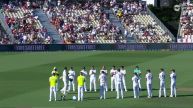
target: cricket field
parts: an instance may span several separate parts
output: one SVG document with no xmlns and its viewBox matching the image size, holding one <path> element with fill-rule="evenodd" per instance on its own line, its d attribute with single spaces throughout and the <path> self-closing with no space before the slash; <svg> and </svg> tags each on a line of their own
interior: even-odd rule
<svg viewBox="0 0 193 108">
<path fill-rule="evenodd" d="M 193 52 L 186 52 L 180 51 L 176 52 L 168 51 L 87 51 L 83 52 L 4 52 L 0 53 L 0 108 L 193 108 Z M 77 89 L 74 94 L 72 92 L 68 94 L 65 101 L 55 101 L 49 102 L 49 84 L 48 80 L 52 70 L 55 65 L 58 69 L 61 76 L 64 67 L 67 65 L 68 69 L 73 66 L 77 75 L 81 69 L 84 65 L 88 71 L 93 64 L 96 68 L 98 73 L 102 66 L 105 65 L 109 73 L 110 68 L 114 65 L 117 67 L 124 65 L 127 70 L 126 82 L 128 90 L 129 91 L 124 93 L 124 99 L 116 100 L 116 92 L 107 92 L 107 100 L 99 100 L 99 89 L 96 93 L 94 92 L 88 92 L 84 93 L 84 102 L 77 102 L 72 100 L 72 96 L 77 96 Z M 166 71 L 166 76 L 167 96 L 171 95 L 170 94 L 170 80 L 169 75 L 172 68 L 176 69 L 177 77 L 177 98 L 171 98 L 169 97 L 165 98 L 158 98 L 158 94 L 159 84 L 158 75 L 160 68 L 164 68 Z M 136 65 L 140 67 L 142 71 L 142 90 L 140 94 L 140 99 L 133 99 L 132 84 L 131 79 L 133 70 Z M 149 99 L 147 97 L 145 74 L 147 69 L 151 69 L 153 74 L 153 98 Z M 87 79 L 87 88 L 89 88 L 89 76 Z M 110 89 L 110 76 L 107 77 L 109 81 L 108 86 Z M 62 88 L 62 80 L 60 80 L 60 88 Z M 99 83 L 97 80 L 97 88 L 99 88 Z M 58 98 L 60 98 L 59 93 L 58 94 Z"/>
</svg>

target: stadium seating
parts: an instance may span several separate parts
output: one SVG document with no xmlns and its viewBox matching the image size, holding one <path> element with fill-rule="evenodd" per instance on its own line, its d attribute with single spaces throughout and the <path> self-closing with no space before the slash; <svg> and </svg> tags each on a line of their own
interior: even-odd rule
<svg viewBox="0 0 193 108">
<path fill-rule="evenodd" d="M 193 4 L 184 4 L 183 7 L 182 13 L 180 19 L 180 26 L 178 40 L 179 43 L 193 43 Z"/>
<path fill-rule="evenodd" d="M 131 36 L 133 36 L 136 38 L 136 42 L 141 43 L 163 43 L 172 42 L 172 39 L 169 34 L 162 29 L 160 25 L 157 24 L 157 23 L 150 14 L 148 14 L 147 10 L 146 5 L 139 2 L 125 2 L 122 4 L 113 6 L 114 13 L 121 19 L 123 24 L 128 31 L 130 32 Z M 120 7 L 122 8 L 119 8 Z"/>
<path fill-rule="evenodd" d="M 6 36 L 1 36 L 0 39 L 0 45 L 4 45 L 11 44 L 9 38 Z"/>
<path fill-rule="evenodd" d="M 125 36 L 119 35 L 119 29 L 109 21 L 108 17 L 108 13 L 103 12 L 101 9 L 102 8 L 100 4 L 98 3 L 89 3 L 91 4 L 80 5 L 82 4 L 64 6 L 59 6 L 52 8 L 48 8 L 44 10 L 46 14 L 50 17 L 51 22 L 57 29 L 60 34 L 64 40 L 64 43 L 68 44 L 71 43 L 116 43 L 118 42 L 125 43 L 126 41 L 124 37 Z"/>
<path fill-rule="evenodd" d="M 19 7 L 15 6 L 12 4 L 5 4 L 3 8 L 3 13 L 5 17 L 6 22 L 12 31 L 12 32 L 14 36 L 15 42 L 13 43 L 18 44 L 48 44 L 52 43 L 52 39 L 48 36 L 46 35 L 46 31 L 42 26 L 39 20 L 38 21 L 38 17 L 33 15 L 33 9 L 31 9 L 25 6 L 26 5 Z"/>
<path fill-rule="evenodd" d="M 128 42 L 129 36 L 133 38 L 134 36 L 136 43 L 162 43 L 173 42 L 172 38 L 168 32 L 164 30 L 160 24 L 148 13 L 147 8 L 145 3 L 139 2 L 125 2 L 122 4 L 118 4 L 113 0 L 108 3 L 104 5 L 109 5 L 110 6 L 114 16 L 117 16 L 119 24 L 121 27 L 112 22 L 112 17 L 108 17 L 112 14 L 104 10 L 102 3 L 98 3 L 88 2 L 84 4 L 77 3 L 67 4 L 63 5 L 63 3 L 55 4 L 58 6 L 53 6 L 45 2 L 49 2 L 44 0 L 44 4 L 41 4 L 41 6 L 37 6 L 44 11 L 44 16 L 46 14 L 51 23 L 56 28 L 55 32 L 60 34 L 61 38 L 64 44 L 70 44 L 75 43 L 79 44 L 96 43 L 124 43 Z M 47 31 L 46 27 L 42 25 L 38 17 L 34 15 L 34 9 L 30 5 L 29 1 L 19 6 L 16 6 L 11 3 L 10 4 L 6 4 L 2 7 L 2 11 L 6 21 L 9 27 L 12 31 L 14 38 L 14 44 L 52 44 L 54 40 Z M 189 35 L 183 37 L 191 38 L 191 42 L 193 40 L 191 36 Z M 7 40 L 6 38 L 3 40 Z"/>
<path fill-rule="evenodd" d="M 4 45 L 8 44 L 11 44 L 10 40 L 7 35 L 5 31 L 4 31 L 2 26 L 0 24 L 0 45 L 4 44 L 2 45 L 6 44 Z"/>
</svg>

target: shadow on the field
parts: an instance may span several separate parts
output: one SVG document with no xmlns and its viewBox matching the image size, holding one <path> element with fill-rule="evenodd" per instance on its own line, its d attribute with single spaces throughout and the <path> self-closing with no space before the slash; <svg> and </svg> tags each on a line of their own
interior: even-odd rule
<svg viewBox="0 0 193 108">
<path fill-rule="evenodd" d="M 159 89 L 155 88 L 151 89 L 154 91 L 159 91 Z M 140 91 L 147 91 L 147 89 L 140 89 Z M 128 91 L 133 91 L 133 89 L 128 89 Z M 167 91 L 171 89 L 170 88 L 166 88 Z"/>
<path fill-rule="evenodd" d="M 58 99 L 60 100 L 56 100 L 61 102 L 64 101 L 62 102 L 68 101 L 72 101 L 72 99 L 63 99 L 65 100 Z"/>
<path fill-rule="evenodd" d="M 192 97 L 193 95 L 193 94 L 189 94 L 185 95 L 177 95 L 177 97 Z"/>
<path fill-rule="evenodd" d="M 99 100 L 99 97 L 85 97 L 84 100 Z"/>
</svg>

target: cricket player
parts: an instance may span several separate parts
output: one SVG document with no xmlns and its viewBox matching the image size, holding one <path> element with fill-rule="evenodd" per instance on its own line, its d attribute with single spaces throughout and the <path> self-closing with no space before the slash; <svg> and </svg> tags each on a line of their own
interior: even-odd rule
<svg viewBox="0 0 193 108">
<path fill-rule="evenodd" d="M 99 76 L 100 88 L 100 99 L 106 99 L 106 85 L 107 77 L 105 72 L 103 71 L 102 70 Z"/>
<path fill-rule="evenodd" d="M 100 71 L 101 74 L 103 70 L 106 75 L 107 77 L 108 73 L 107 70 L 105 66 L 102 66 L 102 69 Z M 108 83 L 107 80 L 105 85 L 106 87 L 105 86 L 106 90 L 107 92 L 108 90 Z"/>
<path fill-rule="evenodd" d="M 83 76 L 86 78 L 86 77 L 88 74 L 85 67 L 83 67 L 81 71 Z M 87 92 L 86 80 L 85 78 L 84 85 L 84 91 Z"/>
<path fill-rule="evenodd" d="M 115 67 L 114 65 L 110 71 L 111 79 L 111 91 L 113 91 L 114 87 L 116 91 L 116 79 L 115 81 L 117 70 L 116 71 Z"/>
<path fill-rule="evenodd" d="M 64 99 L 66 95 L 67 85 L 67 67 L 65 67 L 63 71 L 63 75 L 59 78 L 63 80 L 64 86 L 64 87 L 60 90 L 62 95 L 61 96 L 61 100 L 65 100 Z"/>
<path fill-rule="evenodd" d="M 147 70 L 147 73 L 145 77 L 146 79 L 146 84 L 147 88 L 148 98 L 152 98 L 152 81 L 153 77 L 151 71 L 152 70 Z"/>
<path fill-rule="evenodd" d="M 134 76 L 132 78 L 133 84 L 133 88 L 134 98 L 139 98 L 139 83 L 138 82 L 139 78 L 137 73 L 134 73 Z"/>
<path fill-rule="evenodd" d="M 126 81 L 125 82 L 126 70 L 125 71 L 124 66 L 121 66 L 120 72 L 123 74 L 123 79 L 122 77 L 123 82 L 123 86 L 125 90 L 125 92 L 127 92 Z"/>
<path fill-rule="evenodd" d="M 84 77 L 83 72 L 80 72 L 80 74 L 77 78 L 78 88 L 78 101 L 83 101 L 84 85 L 85 79 L 85 75 Z"/>
<path fill-rule="evenodd" d="M 139 84 L 139 89 L 141 89 L 141 81 L 140 83 L 141 79 L 141 76 L 140 78 L 141 74 L 141 69 L 140 71 L 139 66 L 136 66 L 135 70 L 134 68 L 134 75 L 136 73 L 137 74 L 139 78 L 138 79 L 138 84 L 139 82 L 138 86 Z"/>
<path fill-rule="evenodd" d="M 74 72 L 73 68 L 72 66 L 68 72 L 68 77 L 69 81 L 68 86 L 68 93 L 71 89 L 71 86 L 72 84 L 73 92 L 75 92 L 75 82 L 74 84 L 75 76 L 75 70 Z"/>
<path fill-rule="evenodd" d="M 170 86 L 171 92 L 170 97 L 176 97 L 176 74 L 174 69 L 172 69 L 171 72 L 170 76 L 171 80 L 171 88 Z"/>
<path fill-rule="evenodd" d="M 90 93 L 92 90 L 92 84 L 94 86 L 94 90 L 96 93 L 96 68 L 95 70 L 94 66 L 92 66 L 89 72 L 90 78 Z"/>
<path fill-rule="evenodd" d="M 59 89 L 59 73 L 57 68 L 55 67 L 54 66 L 52 73 L 53 74 L 54 72 L 57 79 L 56 87 L 56 91 L 60 90 Z"/>
<path fill-rule="evenodd" d="M 163 68 L 159 69 L 162 71 L 159 73 L 160 87 L 159 92 L 159 97 L 163 96 L 162 95 L 162 89 L 164 93 L 164 97 L 166 97 L 166 93 L 165 80 L 165 76 L 166 78 L 165 72 Z"/>
<path fill-rule="evenodd" d="M 116 84 L 117 88 L 116 86 L 117 91 L 116 89 L 117 93 L 117 99 L 119 99 L 119 94 L 121 94 L 121 98 L 123 99 L 123 86 L 122 88 L 123 82 L 123 75 L 120 71 L 120 69 L 118 69 L 116 75 L 115 76 Z"/>
<path fill-rule="evenodd" d="M 50 88 L 50 92 L 49 101 L 52 101 L 52 93 L 54 93 L 54 98 L 56 102 L 56 88 L 57 78 L 54 72 L 51 77 L 49 77 Z"/>
</svg>

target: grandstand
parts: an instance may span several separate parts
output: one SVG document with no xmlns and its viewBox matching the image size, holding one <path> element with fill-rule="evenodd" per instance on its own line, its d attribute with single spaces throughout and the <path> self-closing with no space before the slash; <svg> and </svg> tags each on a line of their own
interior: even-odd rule
<svg viewBox="0 0 193 108">
<path fill-rule="evenodd" d="M 54 4 L 48 1 L 47 0 L 41 3 L 34 2 L 30 2 L 28 0 L 17 3 L 13 3 L 3 4 L 2 8 L 2 12 L 0 15 L 4 17 L 5 20 L 1 19 L 1 23 L 9 36 L 8 37 L 11 41 L 8 43 L 17 44 L 91 44 L 96 43 L 103 44 L 110 43 L 108 44 L 119 43 L 168 43 L 176 41 L 174 37 L 171 33 L 162 23 L 147 7 L 146 2 L 124 2 L 120 4 L 115 1 L 117 0 L 108 0 L 100 2 L 96 2 L 78 3 L 79 2 L 71 3 L 67 3 L 67 0 L 61 1 L 60 0 Z"/>
<path fill-rule="evenodd" d="M 10 44 L 11 42 L 3 28 L 1 24 L 0 26 L 0 44 Z"/>
<path fill-rule="evenodd" d="M 193 4 L 191 3 L 183 3 L 182 7 L 182 11 L 181 14 L 179 27 L 178 38 L 178 42 L 181 43 L 193 43 Z"/>
<path fill-rule="evenodd" d="M 113 8 L 114 12 L 117 16 L 118 18 L 119 16 L 121 21 L 122 19 L 122 23 L 127 30 L 128 30 L 132 37 L 133 36 L 134 36 L 136 40 L 136 42 L 141 43 L 165 43 L 172 42 L 174 41 L 174 37 L 169 30 L 165 28 L 161 22 L 154 16 L 146 6 L 147 5 L 143 2 L 124 2 L 123 4 L 119 5 L 115 5 Z M 120 7 L 122 8 L 119 8 Z M 122 14 L 124 15 L 121 15 Z"/>
<path fill-rule="evenodd" d="M 46 36 L 46 31 L 43 27 L 39 20 L 38 21 L 38 17 L 33 15 L 33 9 L 31 9 L 30 10 L 29 5 L 25 4 L 21 6 L 15 6 L 11 4 L 6 5 L 6 3 L 3 7 L 3 15 L 5 16 L 5 20 L 7 24 L 11 30 L 14 37 L 14 43 L 17 44 L 47 44 L 51 43 L 51 38 L 48 36 Z"/>
<path fill-rule="evenodd" d="M 46 14 L 50 17 L 50 21 L 57 29 L 61 37 L 64 41 L 64 43 L 68 44 L 71 43 L 78 43 L 82 44 L 87 43 L 116 43 L 118 42 L 125 43 L 125 40 L 123 36 L 119 34 L 119 29 L 109 21 L 108 14 L 103 11 L 101 5 L 98 3 L 87 3 L 85 4 L 80 4 L 64 6 L 58 6 L 51 8 L 47 8 L 44 10 Z"/>
</svg>

